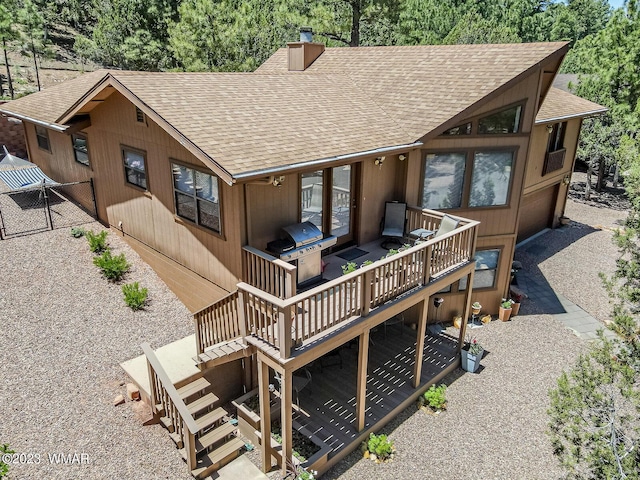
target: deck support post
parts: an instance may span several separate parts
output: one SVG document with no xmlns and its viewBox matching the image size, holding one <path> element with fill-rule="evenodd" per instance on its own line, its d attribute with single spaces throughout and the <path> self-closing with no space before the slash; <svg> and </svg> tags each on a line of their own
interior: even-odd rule
<svg viewBox="0 0 640 480">
<path fill-rule="evenodd" d="M 429 296 L 421 303 L 420 310 L 420 315 L 417 329 L 416 352 L 416 358 L 414 368 L 413 388 L 418 388 L 420 381 L 424 356 L 424 348 L 429 302 Z"/>
<path fill-rule="evenodd" d="M 356 406 L 356 428 L 359 432 L 363 430 L 365 426 L 366 396 L 367 375 L 368 365 L 368 354 L 370 330 L 366 330 L 360 335 L 359 340 L 358 366 L 357 381 Z"/>
<path fill-rule="evenodd" d="M 258 367 L 259 401 L 260 405 L 261 429 L 261 435 L 262 439 L 261 446 L 261 452 L 262 470 L 265 473 L 271 470 L 271 418 L 270 403 L 269 380 L 269 367 L 259 356 L 257 361 Z"/>
<path fill-rule="evenodd" d="M 467 287 L 465 291 L 463 317 L 461 323 L 460 334 L 457 349 L 459 353 L 465 341 L 466 330 L 467 324 L 471 310 L 471 302 L 472 288 L 474 277 L 474 273 L 475 269 L 471 269 L 467 277 Z"/>
<path fill-rule="evenodd" d="M 292 428 L 293 430 L 292 419 L 292 372 L 284 370 L 282 374 L 281 399 L 281 430 L 282 444 L 281 455 L 282 461 L 281 468 L 283 479 L 287 476 L 287 469 L 288 465 L 292 465 Z"/>
</svg>

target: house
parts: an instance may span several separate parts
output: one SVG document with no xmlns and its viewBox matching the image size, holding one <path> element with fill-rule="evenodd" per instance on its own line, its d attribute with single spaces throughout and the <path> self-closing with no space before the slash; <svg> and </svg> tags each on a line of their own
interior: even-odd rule
<svg viewBox="0 0 640 480">
<path fill-rule="evenodd" d="M 150 403 L 183 451 L 190 470 L 199 478 L 234 456 L 239 448 L 217 405 L 257 386 L 260 415 L 252 430 L 266 466 L 274 459 L 284 471 L 292 461 L 292 430 L 307 432 L 328 448 L 309 464 L 322 473 L 413 401 L 423 389 L 457 368 L 465 323 L 456 339 L 426 327 L 458 314 L 468 319 L 472 300 L 482 302 L 485 312 L 494 313 L 509 290 L 511 265 L 516 241 L 556 223 L 562 214 L 582 118 L 605 111 L 602 107 L 551 87 L 568 46 L 564 43 L 337 48 L 302 41 L 289 44 L 252 74 L 96 71 L 47 90 L 3 105 L 0 111 L 24 122 L 29 158 L 56 181 L 94 180 L 98 218 L 130 240 L 135 247 L 151 249 L 218 286 L 210 305 L 195 312 L 198 365 L 202 373 L 179 382 L 170 379 L 148 345 Z M 381 245 L 381 221 L 390 207 L 407 205 L 400 215 L 408 248 L 389 257 Z M 260 440 L 270 437 L 274 417 L 281 419 L 282 447 Z M 339 268 L 351 259 L 363 266 L 341 277 Z M 300 393 L 313 384 L 313 399 Z M 312 285 L 323 273 L 328 282 Z M 425 230 L 437 234 L 420 239 Z"/>
</svg>

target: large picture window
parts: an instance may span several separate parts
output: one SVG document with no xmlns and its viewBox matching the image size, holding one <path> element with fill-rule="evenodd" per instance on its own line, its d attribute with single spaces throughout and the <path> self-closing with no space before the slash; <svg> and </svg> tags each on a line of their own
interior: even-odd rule
<svg viewBox="0 0 640 480">
<path fill-rule="evenodd" d="M 440 209 L 477 208 L 506 205 L 508 201 L 514 160 L 514 150 L 470 150 L 463 152 L 426 153 L 424 164 L 421 203 L 422 208 Z"/>
<path fill-rule="evenodd" d="M 473 289 L 490 288 L 495 287 L 496 275 L 499 261 L 500 251 L 499 249 L 489 249 L 487 250 L 480 250 L 476 252 L 475 259 L 475 268 L 473 285 Z M 466 290 L 467 286 L 467 277 L 463 277 L 459 282 L 459 291 Z"/>
<path fill-rule="evenodd" d="M 122 154 L 126 181 L 130 184 L 146 190 L 148 189 L 147 185 L 146 168 L 146 152 L 126 147 L 122 147 Z"/>
<path fill-rule="evenodd" d="M 454 152 L 450 153 L 431 153 L 426 155 L 426 159 L 422 197 L 422 206 L 425 208 L 437 209 L 458 208 L 461 206 L 464 182 L 466 161 L 466 153 L 462 152 Z"/>
<path fill-rule="evenodd" d="M 35 130 L 38 147 L 51 153 L 48 131 L 45 127 L 39 125 L 35 125 Z"/>
<path fill-rule="evenodd" d="M 220 205 L 218 177 L 181 165 L 172 163 L 176 215 L 191 221 L 196 224 L 221 234 Z"/>
<path fill-rule="evenodd" d="M 513 159 L 513 152 L 503 151 L 479 151 L 474 154 L 473 168 L 469 206 L 477 207 L 503 205 L 507 204 Z"/>
<path fill-rule="evenodd" d="M 86 166 L 90 166 L 89 159 L 88 148 L 87 135 L 79 133 L 77 134 L 72 134 L 71 138 L 74 151 L 74 156 L 76 161 Z"/>
</svg>

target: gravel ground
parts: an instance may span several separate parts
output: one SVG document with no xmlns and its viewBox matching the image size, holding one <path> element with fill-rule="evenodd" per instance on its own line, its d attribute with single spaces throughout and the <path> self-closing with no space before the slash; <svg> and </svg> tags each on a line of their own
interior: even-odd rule
<svg viewBox="0 0 640 480">
<path fill-rule="evenodd" d="M 138 281 L 149 290 L 150 304 L 146 311 L 133 313 L 124 303 L 119 285 L 104 280 L 93 263 L 86 240 L 72 238 L 67 229 L 0 241 L 0 309 L 3 313 L 0 328 L 2 343 L 0 350 L 0 443 L 7 443 L 18 453 L 32 454 L 31 460 L 40 464 L 11 465 L 9 479 L 114 479 L 190 479 L 185 465 L 165 430 L 158 426 L 143 427 L 141 423 L 150 416 L 143 403 L 131 402 L 115 407 L 111 404 L 116 395 L 125 393 L 126 376 L 119 363 L 142 353 L 139 345 L 146 340 L 157 347 L 192 333 L 192 321 L 188 311 L 145 263 L 115 234 L 109 233 L 109 241 L 115 253 L 125 251 L 132 268 L 125 281 Z M 88 462 L 81 465 L 50 465 L 48 453 L 87 453 Z M 102 229 L 101 224 L 88 225 L 95 231 Z"/>
<path fill-rule="evenodd" d="M 191 479 L 168 434 L 160 426 L 142 427 L 148 413 L 141 403 L 130 402 L 118 407 L 111 406 L 113 398 L 124 391 L 125 375 L 118 363 L 141 353 L 139 345 L 145 340 L 157 347 L 192 333 L 191 319 L 186 309 L 138 256 L 112 233 L 109 237 L 116 253 L 124 250 L 133 267 L 126 281 L 138 280 L 150 290 L 151 304 L 145 312 L 131 313 L 122 301 L 120 287 L 101 279 L 84 240 L 71 238 L 65 229 L 0 242 L 0 308 L 4 312 L 1 328 L 0 372 L 3 380 L 0 390 L 0 441 L 9 443 L 17 452 L 40 454 L 39 465 L 12 465 L 9 479 L 54 478 Z M 495 322 L 471 331 L 488 350 L 479 374 L 465 374 L 459 369 L 446 379 L 449 410 L 435 417 L 410 407 L 382 430 L 393 438 L 398 450 L 394 463 L 377 465 L 354 452 L 323 477 L 328 479 L 413 478 L 442 480 L 463 478 L 522 479 L 556 479 L 562 477 L 544 432 L 546 427 L 547 393 L 564 367 L 570 364 L 586 345 L 549 315 L 523 315 L 508 323 Z M 617 252 L 611 242 L 611 230 L 625 214 L 570 201 L 566 212 L 574 221 L 571 225 L 547 234 L 534 244 L 544 247 L 527 256 L 525 268 L 539 268 L 553 287 L 598 318 L 607 318 L 606 296 L 599 286 L 598 271 L 610 271 Z M 88 465 L 50 465 L 46 453 L 88 453 Z"/>
</svg>

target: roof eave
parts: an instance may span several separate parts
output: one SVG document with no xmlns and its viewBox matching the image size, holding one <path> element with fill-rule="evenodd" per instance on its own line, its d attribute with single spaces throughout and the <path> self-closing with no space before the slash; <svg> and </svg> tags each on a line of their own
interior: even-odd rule
<svg viewBox="0 0 640 480">
<path fill-rule="evenodd" d="M 553 122 L 557 122 L 571 119 L 576 118 L 585 118 L 603 114 L 610 110 L 606 107 L 601 109 L 585 112 L 574 114 L 565 115 L 540 119 L 536 119 L 535 124 L 538 125 Z"/>
<path fill-rule="evenodd" d="M 233 176 L 234 182 L 239 181 L 246 181 L 279 174 L 284 174 L 291 171 L 315 167 L 323 167 L 335 163 L 355 161 L 363 157 L 381 154 L 394 154 L 420 147 L 424 145 L 422 142 L 413 142 L 415 143 L 382 147 L 365 151 L 357 152 L 329 157 L 325 158 L 269 168 L 244 172 Z"/>
<path fill-rule="evenodd" d="M 13 117 L 18 119 L 24 121 L 45 127 L 46 128 L 60 132 L 64 132 L 67 130 L 68 126 L 36 119 L 25 115 L 10 111 L 6 109 L 0 108 L 0 113 L 1 113 L 9 117 Z"/>
</svg>

